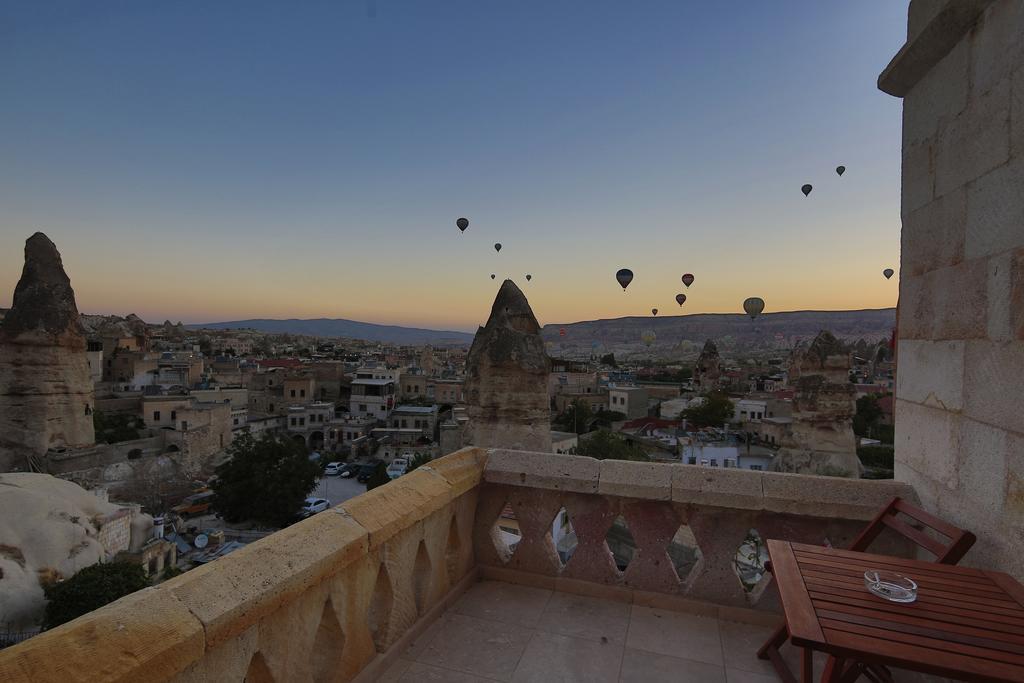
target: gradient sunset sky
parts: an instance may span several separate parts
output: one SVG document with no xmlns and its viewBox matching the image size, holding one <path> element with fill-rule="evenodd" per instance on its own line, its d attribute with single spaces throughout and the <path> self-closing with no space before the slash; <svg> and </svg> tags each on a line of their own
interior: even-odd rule
<svg viewBox="0 0 1024 683">
<path fill-rule="evenodd" d="M 745 296 L 763 296 L 768 311 L 895 306 L 899 277 L 886 281 L 880 271 L 899 265 L 900 101 L 876 90 L 875 79 L 905 39 L 907 0 L 651 1 L 547 0 L 543 2 L 357 0 L 353 2 L 7 2 L 0 7 L 0 307 L 7 307 L 21 271 L 23 241 L 36 230 L 47 232 L 61 251 L 83 313 L 136 313 L 150 321 L 202 322 L 260 317 L 343 317 L 372 322 L 470 330 L 484 322 L 497 286 L 508 275 L 524 288 L 542 324 L 650 313 L 740 312 Z M 637 274 L 626 295 L 613 279 L 620 266 Z M 672 299 L 681 290 L 690 297 L 681 312 Z M 678 280 L 686 271 L 697 277 L 689 291 Z M 454 225 L 459 215 L 472 220 L 464 235 Z M 808 199 L 799 192 L 804 182 L 816 187 Z"/>
</svg>

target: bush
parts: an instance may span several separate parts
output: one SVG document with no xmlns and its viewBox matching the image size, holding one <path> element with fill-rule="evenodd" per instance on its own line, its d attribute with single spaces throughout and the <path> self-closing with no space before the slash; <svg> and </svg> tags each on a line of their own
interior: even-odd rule
<svg viewBox="0 0 1024 683">
<path fill-rule="evenodd" d="M 65 623 L 127 595 L 148 586 L 149 582 L 140 565 L 124 562 L 94 564 L 82 569 L 67 580 L 46 586 L 43 590 L 48 601 L 45 610 L 43 628 L 50 629 Z"/>
<path fill-rule="evenodd" d="M 878 445 L 870 445 L 857 447 L 857 454 L 862 464 L 866 467 L 887 469 L 890 470 L 894 469 L 894 450 L 892 446 Z"/>
<path fill-rule="evenodd" d="M 108 414 L 98 411 L 93 412 L 96 441 L 110 444 L 139 439 L 140 435 L 138 430 L 144 427 L 141 419 L 133 415 L 119 414 Z"/>
<path fill-rule="evenodd" d="M 601 459 L 612 459 L 642 461 L 649 461 L 650 458 L 640 446 L 629 442 L 619 434 L 607 430 L 601 429 L 589 436 L 580 440 L 575 450 L 575 454 Z"/>
<path fill-rule="evenodd" d="M 383 462 L 379 462 L 375 469 L 366 482 L 366 490 L 368 491 L 374 488 L 381 486 L 390 482 L 390 478 L 387 472 L 387 467 Z"/>
</svg>

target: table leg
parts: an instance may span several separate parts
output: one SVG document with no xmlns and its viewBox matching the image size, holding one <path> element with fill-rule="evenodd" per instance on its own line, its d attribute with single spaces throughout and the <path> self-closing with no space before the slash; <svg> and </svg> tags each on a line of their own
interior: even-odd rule
<svg viewBox="0 0 1024 683">
<path fill-rule="evenodd" d="M 845 660 L 830 655 L 828 659 L 821 678 L 821 683 L 840 683 L 843 677 L 845 666 Z"/>
<path fill-rule="evenodd" d="M 801 683 L 813 683 L 813 650 L 808 647 L 803 647 L 801 651 Z"/>
</svg>

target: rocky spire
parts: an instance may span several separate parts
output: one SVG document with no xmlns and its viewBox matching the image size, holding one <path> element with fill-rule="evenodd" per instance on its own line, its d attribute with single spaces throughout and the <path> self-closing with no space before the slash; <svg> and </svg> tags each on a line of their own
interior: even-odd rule
<svg viewBox="0 0 1024 683">
<path fill-rule="evenodd" d="M 498 291 L 487 323 L 477 331 L 467 359 L 466 398 L 470 422 L 467 437 L 468 445 L 547 452 L 551 451 L 549 402 L 547 385 L 550 367 L 539 325 L 523 292 L 510 280 L 505 280 Z"/>
<path fill-rule="evenodd" d="M 71 285 L 56 247 L 43 233 L 36 233 L 26 241 L 24 271 L 15 289 L 12 307 L 0 324 L 0 472 L 28 468 L 29 459 L 42 457 L 50 448 L 88 446 L 94 443 L 93 416 L 94 396 L 84 334 Z"/>
<path fill-rule="evenodd" d="M 852 430 L 852 419 L 855 412 L 855 390 L 849 382 L 850 351 L 829 332 L 822 330 L 808 346 L 801 345 L 794 349 L 789 368 L 789 382 L 795 391 L 793 402 L 793 421 L 772 464 L 773 469 L 780 471 L 853 477 L 859 476 L 860 466 L 856 453 L 856 438 Z"/>
<path fill-rule="evenodd" d="M 0 325 L 0 343 L 37 344 L 55 345 L 79 349 L 85 349 L 85 338 L 69 277 L 64 270 L 61 257 L 52 241 L 43 233 L 37 232 L 26 241 L 23 272 L 14 292 L 12 307 Z"/>
</svg>

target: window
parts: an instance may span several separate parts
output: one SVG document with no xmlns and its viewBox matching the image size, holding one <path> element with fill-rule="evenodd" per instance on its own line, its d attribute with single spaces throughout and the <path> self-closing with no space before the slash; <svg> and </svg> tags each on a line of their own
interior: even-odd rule
<svg viewBox="0 0 1024 683">
<path fill-rule="evenodd" d="M 291 391 L 290 389 L 290 397 L 296 397 L 296 392 L 293 388 Z"/>
<path fill-rule="evenodd" d="M 359 404 L 358 409 L 358 410 L 362 412 L 366 412 L 367 411 L 367 407 L 366 404 Z"/>
<path fill-rule="evenodd" d="M 239 422 L 238 418 L 233 418 L 233 425 L 237 426 L 239 423 Z"/>
<path fill-rule="evenodd" d="M 407 421 L 406 419 L 402 419 L 400 422 L 401 429 L 402 428 L 407 428 Z"/>
<path fill-rule="evenodd" d="M 299 426 L 305 426 L 305 417 L 300 417 L 299 420 Z"/>
<path fill-rule="evenodd" d="M 291 418 L 290 419 L 290 425 L 292 426 L 296 426 L 297 422 L 297 419 L 293 417 Z"/>
<path fill-rule="evenodd" d="M 153 414 L 153 421 L 156 422 L 160 421 L 161 416 L 160 411 L 154 411 Z"/>
<path fill-rule="evenodd" d="M 173 421 L 176 420 L 176 411 L 174 410 L 172 410 L 170 415 L 170 419 Z"/>
<path fill-rule="evenodd" d="M 272 403 L 271 402 L 268 406 L 269 411 L 271 411 L 271 413 L 274 409 L 274 404 Z"/>
<path fill-rule="evenodd" d="M 183 420 L 181 423 L 181 430 L 183 431 L 187 431 L 188 427 L 188 422 Z"/>
<path fill-rule="evenodd" d="M 301 397 L 305 397 L 306 393 L 305 389 L 301 389 L 300 391 L 300 395 Z"/>
</svg>

